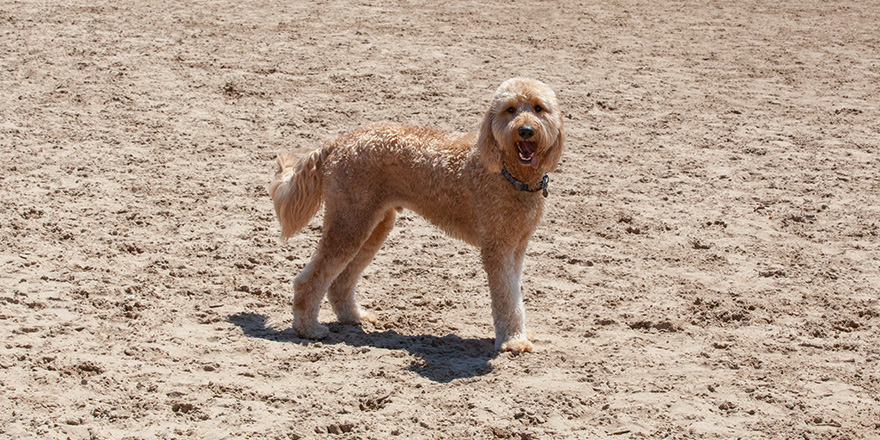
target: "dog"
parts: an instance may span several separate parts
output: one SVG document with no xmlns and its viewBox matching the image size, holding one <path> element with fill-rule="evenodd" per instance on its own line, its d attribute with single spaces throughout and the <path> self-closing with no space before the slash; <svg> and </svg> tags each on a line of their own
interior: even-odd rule
<svg viewBox="0 0 880 440">
<path fill-rule="evenodd" d="M 330 331 L 316 319 L 325 291 L 339 322 L 355 324 L 377 321 L 375 317 L 358 306 L 355 293 L 357 279 L 390 233 L 398 213 L 407 208 L 419 214 L 450 235 L 480 248 L 482 264 L 487 274 L 495 334 L 496 351 L 529 352 L 534 349 L 526 329 L 521 284 L 523 261 L 528 242 L 542 216 L 550 173 L 556 169 L 563 151 L 563 118 L 554 92 L 546 84 L 533 79 L 513 78 L 503 82 L 495 92 L 478 133 L 465 134 L 391 123 L 378 123 L 344 133 L 298 160 L 288 153 L 277 156 L 277 172 L 269 190 L 281 228 L 281 240 L 286 240 L 304 227 L 324 203 L 323 233 L 314 256 L 294 281 L 293 330 L 305 339 L 322 339 Z"/>
</svg>

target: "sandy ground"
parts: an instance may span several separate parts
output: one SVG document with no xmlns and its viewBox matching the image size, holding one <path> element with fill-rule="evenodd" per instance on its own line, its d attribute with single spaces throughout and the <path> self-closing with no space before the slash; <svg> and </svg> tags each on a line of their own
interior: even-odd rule
<svg viewBox="0 0 880 440">
<path fill-rule="evenodd" d="M 502 2 L 292 1 L 0 1 L 0 438 L 145 439 L 155 438 L 386 439 L 754 438 L 870 439 L 880 432 L 880 100 L 880 9 L 874 1 L 702 1 Z M 525 355 L 494 354 L 487 285 L 476 250 L 448 237 L 412 213 L 405 213 L 359 285 L 360 297 L 381 321 L 363 328 L 331 324 L 332 335 L 321 343 L 298 339 L 290 330 L 291 280 L 309 259 L 319 236 L 321 217 L 284 245 L 266 191 L 277 151 L 308 151 L 321 141 L 365 123 L 388 120 L 473 132 L 497 84 L 512 76 L 535 76 L 554 87 L 564 107 L 568 140 L 564 161 L 552 178 L 547 213 L 528 250 L 524 292 L 530 326 L 536 334 L 536 352 Z M 334 321 L 326 303 L 320 319 Z"/>
</svg>

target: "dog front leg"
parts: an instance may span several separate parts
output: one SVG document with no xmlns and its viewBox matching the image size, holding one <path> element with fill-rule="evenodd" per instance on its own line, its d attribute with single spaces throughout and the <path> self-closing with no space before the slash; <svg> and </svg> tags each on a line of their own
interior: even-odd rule
<svg viewBox="0 0 880 440">
<path fill-rule="evenodd" d="M 499 351 L 531 352 L 533 347 L 527 336 L 525 325 L 525 313 L 521 289 L 522 259 L 522 251 L 499 252 L 484 248 L 482 254 L 484 267 L 487 273 L 490 291 L 494 325 L 496 334 L 495 349 Z"/>
</svg>

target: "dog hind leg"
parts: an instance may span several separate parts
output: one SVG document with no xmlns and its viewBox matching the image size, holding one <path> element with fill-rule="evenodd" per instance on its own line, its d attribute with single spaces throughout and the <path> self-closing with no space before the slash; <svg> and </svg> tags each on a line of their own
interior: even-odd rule
<svg viewBox="0 0 880 440">
<path fill-rule="evenodd" d="M 384 242 L 392 229 L 396 218 L 396 209 L 391 209 L 386 212 L 384 219 L 376 227 L 369 238 L 363 245 L 355 257 L 348 264 L 342 272 L 331 284 L 328 293 L 328 298 L 340 322 L 348 324 L 358 324 L 364 321 L 376 323 L 376 318 L 371 314 L 362 310 L 356 302 L 356 285 L 361 273 L 369 264 Z"/>
<path fill-rule="evenodd" d="M 329 329 L 318 322 L 318 315 L 324 295 L 330 285 L 354 258 L 358 253 L 376 228 L 381 219 L 382 212 L 367 212 L 339 211 L 325 204 L 325 218 L 323 234 L 316 253 L 300 274 L 294 280 L 293 329 L 302 337 L 312 339 L 320 339 L 328 335 Z"/>
</svg>

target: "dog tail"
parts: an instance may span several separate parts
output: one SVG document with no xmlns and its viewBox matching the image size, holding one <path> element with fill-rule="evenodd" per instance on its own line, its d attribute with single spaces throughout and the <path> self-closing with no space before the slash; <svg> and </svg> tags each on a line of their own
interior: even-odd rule
<svg viewBox="0 0 880 440">
<path fill-rule="evenodd" d="M 288 153 L 279 155 L 276 160 L 278 166 L 273 182 L 269 185 L 268 190 L 273 202 L 281 228 L 281 239 L 285 241 L 300 231 L 320 209 L 322 202 L 322 166 L 327 154 L 326 149 L 320 148 L 297 160 L 293 155 Z"/>
</svg>

